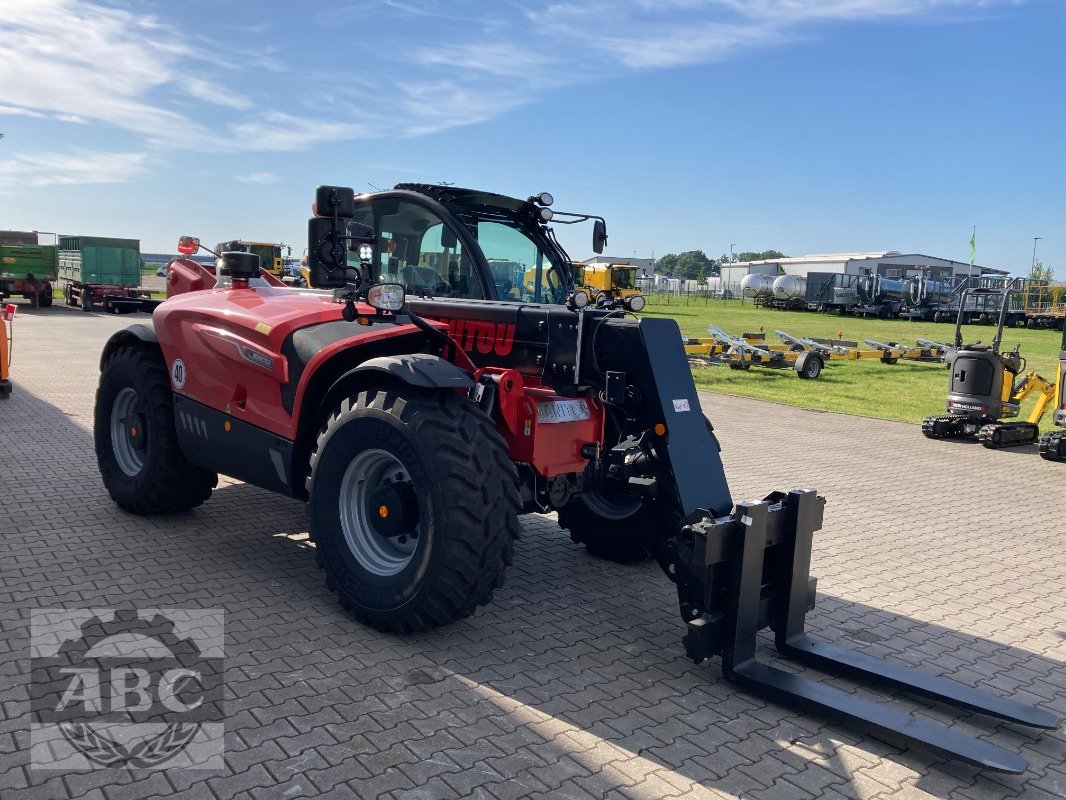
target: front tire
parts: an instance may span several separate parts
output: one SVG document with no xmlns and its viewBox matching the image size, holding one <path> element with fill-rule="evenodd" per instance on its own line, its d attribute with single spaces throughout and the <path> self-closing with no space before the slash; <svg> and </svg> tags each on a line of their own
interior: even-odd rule
<svg viewBox="0 0 1066 800">
<path fill-rule="evenodd" d="M 596 557 L 619 563 L 631 563 L 645 560 L 650 556 L 655 537 L 655 519 L 648 509 L 638 500 L 626 504 L 625 499 L 613 499 L 594 489 L 582 494 L 558 510 L 558 525 L 569 532 L 571 540 L 576 544 L 584 544 L 588 553 Z"/>
<path fill-rule="evenodd" d="M 453 394 L 427 395 L 404 391 L 370 390 L 344 401 L 328 420 L 312 455 L 309 488 L 310 531 L 319 563 L 344 607 L 362 622 L 382 631 L 406 632 L 427 630 L 464 618 L 489 601 L 513 561 L 514 541 L 519 538 L 517 474 L 505 444 L 488 417 L 471 401 Z"/>
<path fill-rule="evenodd" d="M 98 465 L 110 497 L 124 510 L 144 516 L 185 511 L 204 503 L 217 483 L 217 474 L 189 464 L 180 448 L 175 427 L 173 402 L 168 371 L 161 353 L 148 347 L 121 347 L 112 354 L 104 366 L 96 396 L 94 415 L 94 436 Z"/>
</svg>

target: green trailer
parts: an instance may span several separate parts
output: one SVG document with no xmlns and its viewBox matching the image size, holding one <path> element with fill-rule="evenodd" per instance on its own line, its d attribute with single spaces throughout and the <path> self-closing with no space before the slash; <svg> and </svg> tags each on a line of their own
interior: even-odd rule
<svg viewBox="0 0 1066 800">
<path fill-rule="evenodd" d="M 17 296 L 33 301 L 36 307 L 51 306 L 53 286 L 57 280 L 58 266 L 56 246 L 39 246 L 37 235 L 31 232 L 0 231 L 0 299 Z"/>
<path fill-rule="evenodd" d="M 139 288 L 141 276 L 140 240 L 84 236 L 59 236 L 59 278 L 63 285 L 64 298 L 67 304 L 89 311 L 98 303 L 111 312 L 139 311 L 142 299 L 150 298 L 150 293 Z"/>
</svg>

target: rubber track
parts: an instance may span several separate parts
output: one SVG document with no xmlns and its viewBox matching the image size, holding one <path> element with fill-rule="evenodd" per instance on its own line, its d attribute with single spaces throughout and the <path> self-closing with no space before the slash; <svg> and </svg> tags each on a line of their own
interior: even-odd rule
<svg viewBox="0 0 1066 800">
<path fill-rule="evenodd" d="M 1041 457 L 1049 461 L 1066 461 L 1066 432 L 1053 431 L 1046 434 L 1039 440 L 1038 450 Z"/>
<path fill-rule="evenodd" d="M 985 448 L 996 449 L 1032 444 L 1037 442 L 1039 435 L 1039 426 L 1026 422 L 1009 422 L 1007 423 L 993 423 L 983 426 L 978 432 L 978 440 Z"/>
</svg>

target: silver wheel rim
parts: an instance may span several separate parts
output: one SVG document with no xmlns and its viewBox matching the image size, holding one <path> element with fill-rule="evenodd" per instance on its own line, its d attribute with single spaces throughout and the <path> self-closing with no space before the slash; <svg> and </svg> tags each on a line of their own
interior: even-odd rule
<svg viewBox="0 0 1066 800">
<path fill-rule="evenodd" d="M 118 393 L 113 404 L 111 415 L 111 439 L 116 461 L 121 470 L 128 476 L 135 477 L 142 471 L 144 463 L 144 449 L 138 449 L 135 445 L 136 436 L 147 437 L 147 430 L 136 431 L 138 426 L 143 427 L 141 416 L 138 412 L 139 398 L 137 391 L 130 387 L 125 387 Z"/>
<path fill-rule="evenodd" d="M 372 495 L 381 488 L 391 484 L 410 482 L 410 474 L 401 461 L 387 451 L 375 449 L 361 451 L 350 463 L 342 479 L 339 498 L 340 521 L 345 541 L 351 553 L 362 567 L 372 574 L 385 577 L 397 574 L 412 561 L 423 527 L 420 523 L 403 536 L 384 536 L 375 529 L 370 517 L 370 506 Z"/>
</svg>

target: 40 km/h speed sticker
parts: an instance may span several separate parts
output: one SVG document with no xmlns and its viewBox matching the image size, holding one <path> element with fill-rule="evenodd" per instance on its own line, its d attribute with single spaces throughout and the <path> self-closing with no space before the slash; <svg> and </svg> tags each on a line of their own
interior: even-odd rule
<svg viewBox="0 0 1066 800">
<path fill-rule="evenodd" d="M 185 385 L 187 377 L 187 371 L 184 362 L 180 359 L 175 359 L 171 367 L 171 376 L 173 385 L 175 389 L 181 389 Z"/>
</svg>

